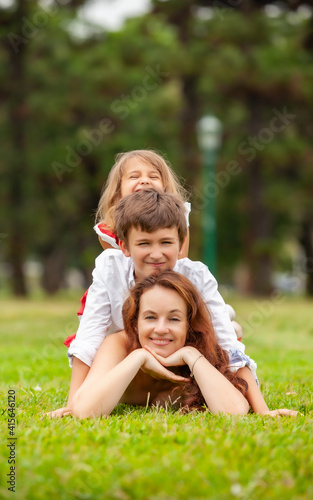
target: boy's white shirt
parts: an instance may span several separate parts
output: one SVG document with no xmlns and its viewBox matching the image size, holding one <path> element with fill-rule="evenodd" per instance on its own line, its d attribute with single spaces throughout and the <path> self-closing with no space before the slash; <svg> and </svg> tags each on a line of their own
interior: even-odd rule
<svg viewBox="0 0 313 500">
<path fill-rule="evenodd" d="M 69 362 L 72 367 L 72 356 L 76 357 L 90 367 L 98 349 L 106 335 L 123 330 L 122 311 L 122 306 L 129 293 L 129 289 L 135 284 L 133 263 L 131 257 L 125 257 L 121 250 L 107 249 L 98 256 L 93 274 L 93 282 L 88 291 L 85 309 L 80 322 L 76 337 L 69 347 L 68 352 Z M 224 301 L 218 291 L 217 281 L 203 263 L 184 258 L 177 261 L 174 270 L 182 274 L 191 281 L 202 295 L 210 311 L 215 332 L 220 346 L 231 355 L 235 350 L 243 358 L 247 358 L 248 363 L 235 364 L 237 369 L 251 362 L 255 371 L 256 365 L 249 357 L 244 354 L 245 345 L 238 341 L 227 310 Z"/>
</svg>

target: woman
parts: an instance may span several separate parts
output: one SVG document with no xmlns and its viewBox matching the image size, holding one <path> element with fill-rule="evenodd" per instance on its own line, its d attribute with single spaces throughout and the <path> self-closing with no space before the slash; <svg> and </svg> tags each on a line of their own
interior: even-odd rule
<svg viewBox="0 0 313 500">
<path fill-rule="evenodd" d="M 209 313 L 199 293 L 190 281 L 182 275 L 170 270 L 147 278 L 135 285 L 123 307 L 124 332 L 112 334 L 105 338 L 98 352 L 86 379 L 73 398 L 72 415 L 81 418 L 92 416 L 109 415 L 119 402 L 134 405 L 163 404 L 168 401 L 190 409 L 208 409 L 214 413 L 247 414 L 249 405 L 244 395 L 247 388 L 246 382 L 231 372 L 228 365 L 229 361 L 228 354 L 217 344 Z"/>
</svg>

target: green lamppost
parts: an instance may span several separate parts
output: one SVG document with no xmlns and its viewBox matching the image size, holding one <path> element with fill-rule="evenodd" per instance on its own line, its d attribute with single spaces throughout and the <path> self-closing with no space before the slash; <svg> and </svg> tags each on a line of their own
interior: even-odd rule
<svg viewBox="0 0 313 500">
<path fill-rule="evenodd" d="M 217 155 L 221 140 L 221 135 L 222 129 L 221 122 L 215 116 L 207 115 L 200 119 L 198 123 L 198 139 L 203 159 L 203 210 L 202 219 L 203 241 L 203 262 L 207 265 L 214 276 L 216 276 L 217 269 L 216 258 L 216 198 L 218 194 L 219 188 L 216 181 L 216 167 Z"/>
</svg>

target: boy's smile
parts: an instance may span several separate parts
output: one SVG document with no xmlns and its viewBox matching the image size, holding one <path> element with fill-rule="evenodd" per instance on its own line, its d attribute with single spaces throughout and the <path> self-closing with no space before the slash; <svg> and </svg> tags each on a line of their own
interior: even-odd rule
<svg viewBox="0 0 313 500">
<path fill-rule="evenodd" d="M 155 273 L 167 269 L 173 269 L 176 264 L 180 251 L 180 247 L 177 228 L 164 228 L 158 229 L 150 233 L 132 227 L 129 231 L 128 236 L 128 245 L 126 246 L 125 242 L 120 241 L 120 247 L 126 257 L 131 257 L 134 264 L 136 279 L 142 279 Z"/>
</svg>

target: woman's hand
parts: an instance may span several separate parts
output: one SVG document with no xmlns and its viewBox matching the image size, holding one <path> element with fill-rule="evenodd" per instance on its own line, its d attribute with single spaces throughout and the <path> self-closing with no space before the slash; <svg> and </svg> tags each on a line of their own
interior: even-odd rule
<svg viewBox="0 0 313 500">
<path fill-rule="evenodd" d="M 160 363 L 165 366 L 175 366 L 188 365 L 202 394 L 208 409 L 213 413 L 220 413 L 218 412 L 240 415 L 246 415 L 249 409 L 249 405 L 245 397 L 240 393 L 238 389 L 233 386 L 230 381 L 213 366 L 202 354 L 199 350 L 191 346 L 185 346 L 165 358 L 155 353 L 145 346 L 145 350 L 151 353 L 156 359 Z M 196 363 L 201 357 L 201 362 Z"/>
<path fill-rule="evenodd" d="M 298 415 L 298 414 L 303 416 L 303 414 L 301 412 L 293 410 L 285 409 L 275 409 L 277 410 L 272 410 L 261 414 L 264 415 L 268 415 L 272 417 L 276 417 L 287 416 L 294 417 Z"/>
<path fill-rule="evenodd" d="M 168 359 L 157 355 L 147 347 L 144 351 L 145 355 L 143 363 L 141 367 L 142 371 L 143 371 L 152 377 L 156 379 L 163 379 L 168 380 L 175 383 L 185 383 L 189 381 L 189 379 L 175 374 L 169 370 L 166 369 L 162 361 Z M 171 363 L 167 366 L 179 366 L 175 363 Z M 181 365 L 186 364 L 185 362 L 182 362 Z"/>
<path fill-rule="evenodd" d="M 190 346 L 186 346 L 179 349 L 173 353 L 169 356 L 165 358 L 157 354 L 153 351 L 147 346 L 144 346 L 144 349 L 153 355 L 154 358 L 162 365 L 166 367 L 173 366 L 181 366 L 186 365 L 190 366 L 193 362 L 201 353 L 195 348 Z"/>
<path fill-rule="evenodd" d="M 71 414 L 71 409 L 68 407 L 63 407 L 51 412 L 45 414 L 45 415 L 50 417 L 51 418 L 61 418 L 65 416 L 67 416 Z"/>
</svg>

